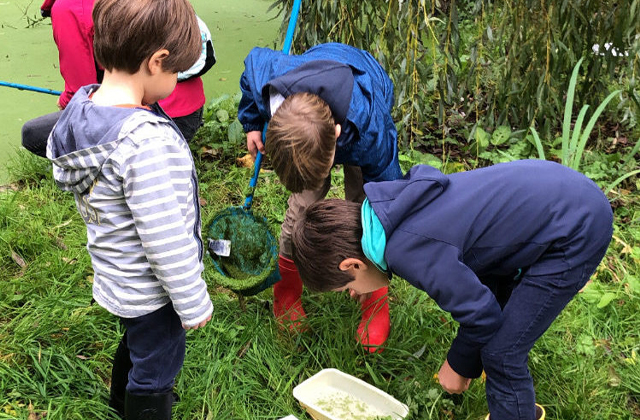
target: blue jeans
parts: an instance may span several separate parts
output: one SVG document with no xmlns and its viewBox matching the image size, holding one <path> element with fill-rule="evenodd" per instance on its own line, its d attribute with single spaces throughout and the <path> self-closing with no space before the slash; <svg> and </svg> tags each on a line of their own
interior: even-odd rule
<svg viewBox="0 0 640 420">
<path fill-rule="evenodd" d="M 132 365 L 128 377 L 128 382 L 126 389 L 129 393 L 139 395 L 157 393 L 167 393 L 172 391 L 175 379 L 183 364 L 185 353 L 186 331 L 182 328 L 182 324 L 171 303 L 149 314 L 135 318 L 120 318 L 126 329 L 126 340 L 122 340 L 128 349 Z"/>
<path fill-rule="evenodd" d="M 586 262 L 559 273 L 550 275 L 529 275 L 525 272 L 520 281 L 513 290 L 503 309 L 503 324 L 482 350 L 481 355 L 486 377 L 486 394 L 491 420 L 535 420 L 535 395 L 532 378 L 527 366 L 529 353 L 535 342 L 548 328 L 571 299 L 587 282 L 606 252 L 609 240 L 606 244 L 596 251 Z"/>
</svg>

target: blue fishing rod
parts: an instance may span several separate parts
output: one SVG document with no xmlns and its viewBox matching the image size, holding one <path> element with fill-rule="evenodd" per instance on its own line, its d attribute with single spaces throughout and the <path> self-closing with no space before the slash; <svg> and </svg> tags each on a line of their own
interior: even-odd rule
<svg viewBox="0 0 640 420">
<path fill-rule="evenodd" d="M 294 33 L 296 28 L 297 20 L 302 0 L 294 0 L 283 47 L 282 52 L 289 55 Z M 254 167 L 254 173 L 249 185 L 250 191 L 245 200 L 243 208 L 248 211 L 251 207 L 254 194 L 258 179 L 263 155 L 259 150 L 256 156 Z M 266 132 L 268 123 L 265 123 L 262 133 L 262 141 L 264 145 L 266 142 Z"/>
<path fill-rule="evenodd" d="M 2 81 L 0 81 L 0 86 L 15 88 L 21 90 L 33 91 L 36 92 L 49 94 L 59 96 L 63 93 L 60 91 L 32 86 L 21 84 L 13 83 Z"/>
</svg>

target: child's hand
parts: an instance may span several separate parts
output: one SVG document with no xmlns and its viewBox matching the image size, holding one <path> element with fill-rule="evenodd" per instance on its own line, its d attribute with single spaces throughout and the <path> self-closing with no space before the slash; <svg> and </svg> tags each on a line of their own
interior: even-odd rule
<svg viewBox="0 0 640 420">
<path fill-rule="evenodd" d="M 184 324 L 182 324 L 183 329 L 187 330 L 194 329 L 194 330 L 205 326 L 211 319 L 211 314 L 207 319 L 198 324 L 194 326 L 189 327 Z"/>
<path fill-rule="evenodd" d="M 361 304 L 371 297 L 372 293 L 371 292 L 367 293 L 361 294 L 351 289 L 348 289 L 351 298 L 355 300 L 359 303 Z"/>
<path fill-rule="evenodd" d="M 265 152 L 264 144 L 262 142 L 262 133 L 259 131 L 251 131 L 246 133 L 247 139 L 247 147 L 248 151 L 252 156 L 255 159 L 258 150 L 264 154 Z"/>
<path fill-rule="evenodd" d="M 468 389 L 470 384 L 471 380 L 470 378 L 466 378 L 460 375 L 453 370 L 449 364 L 447 360 L 445 360 L 438 374 L 440 384 L 445 391 L 451 394 L 460 394 Z"/>
</svg>

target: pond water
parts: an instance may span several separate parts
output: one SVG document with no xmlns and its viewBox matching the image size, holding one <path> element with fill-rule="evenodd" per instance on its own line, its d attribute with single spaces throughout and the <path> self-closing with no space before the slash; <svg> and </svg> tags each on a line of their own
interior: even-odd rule
<svg viewBox="0 0 640 420">
<path fill-rule="evenodd" d="M 207 24 L 211 32 L 218 62 L 208 73 L 203 76 L 206 98 L 210 100 L 224 93 L 233 94 L 239 90 L 239 78 L 244 68 L 243 60 L 253 46 L 273 47 L 280 23 L 280 17 L 276 18 L 277 11 L 266 12 L 273 0 L 191 0 L 195 10 Z M 0 80 L 8 82 L 59 90 L 64 90 L 64 83 L 58 68 L 58 54 L 53 38 L 49 19 L 30 25 L 38 17 L 41 0 L 0 0 Z M 6 165 L 21 143 L 21 128 L 25 121 L 56 110 L 56 96 L 0 86 L 0 185 L 6 182 Z"/>
</svg>

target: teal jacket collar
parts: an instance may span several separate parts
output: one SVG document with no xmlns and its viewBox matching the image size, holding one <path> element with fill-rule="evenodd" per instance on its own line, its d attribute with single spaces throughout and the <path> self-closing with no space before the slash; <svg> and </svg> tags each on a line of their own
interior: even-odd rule
<svg viewBox="0 0 640 420">
<path fill-rule="evenodd" d="M 384 258 L 384 254 L 386 246 L 386 234 L 380 221 L 370 204 L 368 199 L 365 199 L 361 208 L 361 215 L 363 234 L 361 241 L 363 251 L 365 256 L 379 269 L 384 272 L 388 272 L 388 267 Z"/>
</svg>

